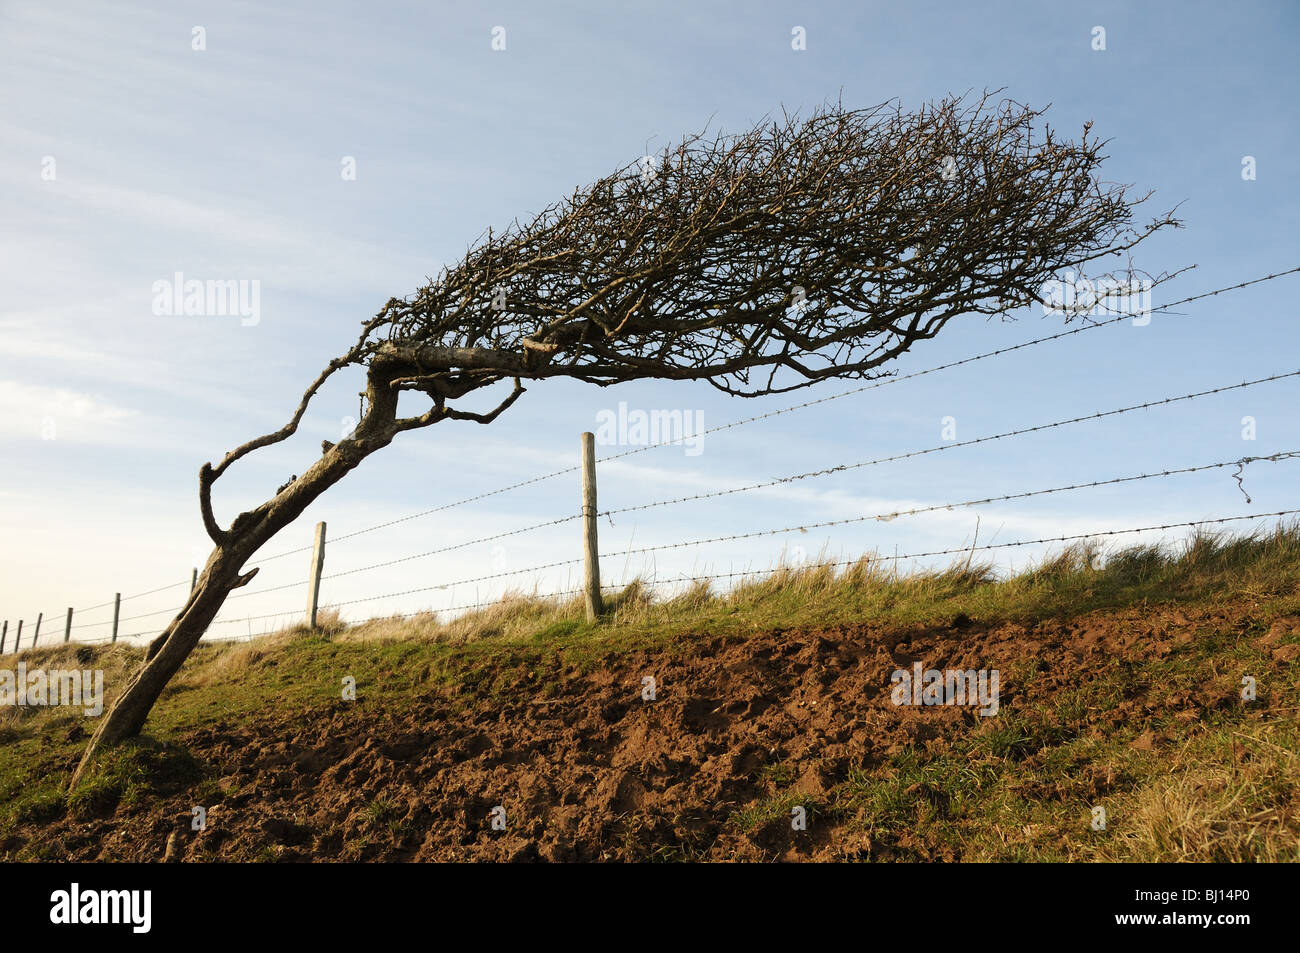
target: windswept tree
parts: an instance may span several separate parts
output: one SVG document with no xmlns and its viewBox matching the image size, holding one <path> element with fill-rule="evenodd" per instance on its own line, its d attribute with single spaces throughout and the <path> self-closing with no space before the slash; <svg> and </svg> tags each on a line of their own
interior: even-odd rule
<svg viewBox="0 0 1300 953">
<path fill-rule="evenodd" d="M 391 300 L 362 326 L 358 340 L 312 381 L 285 427 L 241 445 L 199 471 L 199 507 L 214 548 L 187 602 L 147 651 L 143 664 L 99 724 L 73 780 L 85 769 L 97 747 L 137 734 L 163 688 L 197 644 L 230 593 L 257 575 L 249 560 L 325 491 L 400 434 L 447 421 L 492 422 L 525 392 L 525 382 L 565 376 L 602 386 L 643 378 L 707 381 L 727 394 L 751 397 L 802 388 L 830 378 L 865 378 L 961 314 L 1005 315 L 1037 300 L 1043 284 L 1065 269 L 1081 270 L 1110 256 L 1125 256 L 1124 281 L 1135 275 L 1125 253 L 1155 231 L 1179 223 L 1168 214 L 1136 225 L 1134 209 L 1148 198 L 1097 178 L 1103 146 L 1086 125 L 1079 141 L 1061 141 L 1039 122 L 1041 111 L 986 95 L 977 99 L 952 98 L 910 113 L 894 103 L 853 111 L 832 103 L 806 118 L 784 115 L 737 136 L 696 135 L 580 189 L 529 220 L 486 235 L 411 297 Z M 212 487 L 236 462 L 293 436 L 314 397 L 333 375 L 353 365 L 365 368 L 365 410 L 352 435 L 331 444 L 291 483 L 223 527 L 213 508 Z M 486 403 L 465 402 L 481 391 L 495 393 Z M 1095 264 L 1096 277 L 1118 278 Z"/>
</svg>

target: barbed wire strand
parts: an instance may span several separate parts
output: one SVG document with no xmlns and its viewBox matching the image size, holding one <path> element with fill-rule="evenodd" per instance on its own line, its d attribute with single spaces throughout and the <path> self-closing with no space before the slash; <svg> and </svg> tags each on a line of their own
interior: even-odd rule
<svg viewBox="0 0 1300 953">
<path fill-rule="evenodd" d="M 1032 539 L 893 555 L 869 554 L 855 559 L 816 563 L 817 567 L 836 568 L 853 566 L 865 562 L 892 562 L 948 555 L 963 555 L 973 552 L 1094 539 L 1181 528 L 1194 528 L 1246 520 L 1257 520 L 1300 514 L 1300 508 L 1263 513 L 1158 524 L 1114 530 L 1102 530 L 1079 534 L 1044 537 Z M 444 613 L 502 605 L 513 599 L 522 600 L 530 597 L 504 595 L 497 599 L 440 608 L 421 609 L 375 617 L 350 624 L 354 626 L 389 619 L 409 619 L 423 615 L 437 616 Z M 685 576 L 666 581 L 663 585 L 768 575 L 799 568 L 780 564 L 770 569 L 741 571 Z M 577 588 L 548 593 L 533 597 L 539 599 L 556 599 L 580 594 L 586 590 Z M 600 589 L 613 591 L 626 588 L 630 582 L 603 584 Z M 273 634 L 275 630 L 268 630 L 260 635 Z M 232 639 L 220 638 L 210 641 L 228 641 Z"/>
<path fill-rule="evenodd" d="M 781 534 L 875 520 L 886 522 L 905 516 L 1027 498 L 1063 492 L 1187 474 L 1232 466 L 1240 467 L 1255 461 L 1278 461 L 1300 456 L 1298 450 L 1277 453 L 1270 456 L 1246 457 L 1234 460 L 1155 472 L 1001 495 L 966 501 L 939 504 L 888 513 L 859 516 L 779 528 L 643 547 L 599 554 L 600 559 L 610 558 Z M 578 557 L 507 571 L 457 580 L 445 583 L 330 603 L 336 607 L 450 588 L 466 584 L 535 572 L 582 562 L 582 558 Z"/>
<path fill-rule="evenodd" d="M 827 521 L 628 549 L 600 554 L 600 559 L 634 555 L 797 532 L 804 533 L 810 530 L 875 520 L 889 522 L 901 517 L 978 505 L 1024 499 L 1051 494 L 1200 472 L 1232 466 L 1242 468 L 1252 462 L 1276 462 L 1300 456 L 1300 450 L 1279 452 L 1268 456 L 1249 456 L 1233 460 L 1048 488 L 994 496 L 973 500 L 937 504 L 880 514 L 873 514 Z M 439 584 L 330 603 L 337 607 L 451 588 L 462 585 L 537 572 L 582 562 L 582 558 L 573 558 L 528 567 L 457 580 Z M 215 620 L 213 624 L 230 624 L 257 620 L 289 614 L 299 610 L 282 610 L 276 612 L 227 620 Z"/>
<path fill-rule="evenodd" d="M 806 479 L 821 477 L 860 468 L 912 458 L 1052 429 L 1087 421 L 1094 420 L 1253 386 L 1264 383 L 1300 376 L 1299 370 L 1240 383 L 1086 415 L 958 442 L 947 443 L 930 448 L 800 473 L 757 483 L 721 490 L 601 511 L 600 516 L 609 516 L 736 494 Z"/>
<path fill-rule="evenodd" d="M 1081 416 L 935 447 L 796 474 L 755 484 L 602 511 L 600 515 L 608 516 L 747 492 L 805 479 L 815 478 L 851 470 L 993 441 L 1198 398 L 1299 376 L 1299 370 L 1219 387 Z M 512 530 L 382 562 L 322 576 L 322 581 L 386 567 L 566 523 L 581 518 L 580 513 Z M 228 596 L 227 601 L 263 595 L 307 585 L 311 580 L 299 580 L 294 582 Z M 182 606 L 119 618 L 119 623 L 132 621 L 181 610 Z M 78 628 L 108 624 L 101 621 L 72 626 Z"/>
<path fill-rule="evenodd" d="M 890 522 L 898 518 L 943 510 L 951 510 L 978 505 L 1022 499 L 1050 494 L 1187 474 L 1231 466 L 1242 466 L 1251 462 L 1264 461 L 1275 462 L 1300 456 L 1300 450 L 1279 453 L 1269 456 L 1245 457 L 1235 460 L 1153 472 L 990 497 L 974 500 L 933 505 L 881 514 L 866 515 L 772 529 L 625 550 L 600 554 L 600 558 L 633 555 L 721 542 L 727 542 L 792 532 L 799 532 L 872 520 Z"/>
<path fill-rule="evenodd" d="M 1161 524 L 1115 530 L 1097 531 L 1080 534 L 1045 537 L 1035 539 L 967 546 L 916 553 L 885 555 L 874 554 L 869 557 L 816 564 L 830 568 L 856 565 L 864 561 L 898 561 L 946 555 L 954 555 L 1005 548 L 1077 541 L 1122 535 L 1182 528 L 1193 528 L 1230 522 L 1300 514 L 1300 508 L 1265 513 Z M 684 577 L 671 581 L 675 583 L 771 574 L 797 568 L 789 566 L 778 566 L 772 569 L 742 571 Z"/>
<path fill-rule="evenodd" d="M 471 540 L 428 551 L 336 573 L 322 576 L 322 580 L 337 578 L 379 568 L 456 550 L 472 545 L 498 540 L 545 528 L 559 525 L 583 518 L 582 514 L 578 513 L 517 529 Z"/>
<path fill-rule="evenodd" d="M 721 497 L 834 474 L 869 466 L 882 464 L 994 441 L 1194 399 L 1300 376 L 1298 370 L 1234 384 L 1047 423 L 925 449 L 800 473 L 759 483 L 602 511 L 599 515 L 608 516 Z M 322 581 L 387 567 L 567 523 L 581 518 L 581 513 L 567 516 L 402 557 L 322 576 Z M 307 585 L 311 580 L 306 579 L 267 588 L 231 594 L 226 601 L 265 595 Z M 123 618 L 118 622 L 127 622 L 180 610 L 183 606 Z M 100 622 L 83 625 L 104 625 Z"/>
</svg>

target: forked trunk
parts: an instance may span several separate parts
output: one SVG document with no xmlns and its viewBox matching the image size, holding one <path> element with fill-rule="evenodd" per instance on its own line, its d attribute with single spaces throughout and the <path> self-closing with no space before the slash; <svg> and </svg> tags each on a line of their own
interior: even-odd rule
<svg viewBox="0 0 1300 953">
<path fill-rule="evenodd" d="M 78 783 L 98 749 L 139 734 L 160 694 L 196 646 L 233 590 L 247 584 L 258 570 L 242 573 L 242 568 L 263 544 L 298 517 L 313 501 L 360 463 L 365 456 L 390 442 L 395 432 L 391 427 L 397 398 L 372 389 L 372 410 L 357 428 L 354 437 L 326 447 L 321 458 L 303 475 L 266 504 L 238 517 L 213 551 L 188 600 L 163 633 L 151 643 L 142 666 L 100 721 L 70 782 L 70 788 Z"/>
</svg>

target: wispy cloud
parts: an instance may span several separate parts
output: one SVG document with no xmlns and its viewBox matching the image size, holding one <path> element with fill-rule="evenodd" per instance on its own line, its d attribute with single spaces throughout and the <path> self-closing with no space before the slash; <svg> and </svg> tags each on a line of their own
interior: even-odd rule
<svg viewBox="0 0 1300 953">
<path fill-rule="evenodd" d="M 136 411 L 115 405 L 101 395 L 64 388 L 30 384 L 12 380 L 0 380 L 0 434 L 33 439 L 74 441 L 80 443 L 120 443 L 128 422 L 138 415 Z"/>
</svg>

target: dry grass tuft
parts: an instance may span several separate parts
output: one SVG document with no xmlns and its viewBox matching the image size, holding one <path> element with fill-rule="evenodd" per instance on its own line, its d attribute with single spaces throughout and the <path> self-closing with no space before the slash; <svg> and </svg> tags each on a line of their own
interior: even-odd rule
<svg viewBox="0 0 1300 953">
<path fill-rule="evenodd" d="M 1236 863 L 1254 861 L 1273 862 L 1300 861 L 1300 771 L 1295 753 L 1279 749 L 1241 765 L 1217 765 L 1197 764 L 1193 770 L 1165 776 L 1138 791 L 1128 804 L 1121 804 L 1112 824 L 1112 836 L 1100 859 L 1166 862 L 1199 862 Z"/>
</svg>

